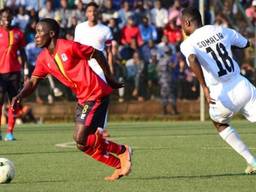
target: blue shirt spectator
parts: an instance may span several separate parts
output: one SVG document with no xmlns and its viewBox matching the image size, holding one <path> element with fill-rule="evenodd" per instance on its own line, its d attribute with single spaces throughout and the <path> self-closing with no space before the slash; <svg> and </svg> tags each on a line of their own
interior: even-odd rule
<svg viewBox="0 0 256 192">
<path fill-rule="evenodd" d="M 147 17 L 145 16 L 142 21 L 143 21 L 143 23 L 139 25 L 139 27 L 143 41 L 146 42 L 150 41 L 151 40 L 156 41 L 158 37 L 157 32 L 157 31 L 154 25 L 150 25 Z"/>
</svg>

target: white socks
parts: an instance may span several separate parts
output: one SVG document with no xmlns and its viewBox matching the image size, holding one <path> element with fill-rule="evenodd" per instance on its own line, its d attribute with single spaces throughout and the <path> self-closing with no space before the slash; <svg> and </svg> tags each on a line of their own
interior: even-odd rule
<svg viewBox="0 0 256 192">
<path fill-rule="evenodd" d="M 256 163 L 256 159 L 254 157 L 250 152 L 248 148 L 243 142 L 240 138 L 239 134 L 237 133 L 235 129 L 230 126 L 223 130 L 224 131 L 219 132 L 219 134 L 222 138 L 224 140 L 238 153 L 246 160 L 248 164 L 253 165 Z"/>
</svg>

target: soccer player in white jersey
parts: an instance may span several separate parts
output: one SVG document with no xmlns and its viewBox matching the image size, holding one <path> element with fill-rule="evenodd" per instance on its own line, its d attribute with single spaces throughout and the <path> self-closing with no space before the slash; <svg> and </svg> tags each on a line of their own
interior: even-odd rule
<svg viewBox="0 0 256 192">
<path fill-rule="evenodd" d="M 98 22 L 98 6 L 95 2 L 91 2 L 87 4 L 86 9 L 86 13 L 87 21 L 81 23 L 76 26 L 75 31 L 75 35 L 74 40 L 82 44 L 91 46 L 101 51 L 105 51 L 106 49 L 106 55 L 111 73 L 114 74 L 113 63 L 112 44 L 112 40 L 113 38 L 112 33 L 109 27 Z M 89 61 L 89 64 L 92 70 L 97 74 L 106 82 L 106 81 L 103 70 L 102 69 L 97 63 L 95 59 Z M 108 114 L 107 112 L 106 116 L 103 135 L 105 136 L 109 136 L 109 134 L 106 128 L 107 126 L 107 118 Z"/>
<path fill-rule="evenodd" d="M 87 21 L 81 23 L 76 26 L 75 31 L 75 35 L 74 39 L 75 41 L 85 45 L 89 45 L 101 51 L 105 51 L 106 50 L 108 62 L 110 67 L 111 72 L 113 75 L 113 60 L 112 51 L 111 47 L 113 38 L 112 33 L 109 27 L 103 24 L 98 22 L 98 5 L 94 2 L 90 2 L 89 4 L 88 2 L 86 9 L 86 13 Z"/>
<path fill-rule="evenodd" d="M 256 122 L 256 89 L 247 79 L 240 75 L 240 70 L 239 66 L 232 56 L 231 47 L 238 48 L 245 48 L 249 46 L 249 41 L 236 31 L 229 28 L 218 27 L 211 25 L 202 26 L 201 16 L 198 10 L 193 8 L 187 8 L 182 11 L 182 28 L 184 32 L 188 37 L 183 41 L 180 47 L 182 52 L 186 58 L 188 64 L 198 79 L 203 89 L 206 99 L 209 104 L 209 114 L 221 138 L 227 142 L 231 147 L 245 159 L 248 165 L 245 171 L 248 175 L 256 172 L 256 160 L 247 147 L 241 139 L 236 131 L 229 123 L 234 114 L 239 112 L 251 122 Z"/>
</svg>

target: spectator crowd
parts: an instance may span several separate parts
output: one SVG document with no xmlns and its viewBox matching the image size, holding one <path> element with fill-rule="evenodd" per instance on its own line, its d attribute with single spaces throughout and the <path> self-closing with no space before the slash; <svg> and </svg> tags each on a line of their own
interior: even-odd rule
<svg viewBox="0 0 256 192">
<path fill-rule="evenodd" d="M 183 8 L 189 6 L 198 6 L 199 2 L 195 0 L 121 0 L 93 0 L 99 5 L 101 22 L 110 28 L 113 36 L 112 47 L 114 66 L 114 75 L 116 79 L 125 82 L 125 88 L 119 90 L 116 94 L 116 99 L 120 102 L 127 100 L 134 100 L 143 101 L 149 99 L 161 98 L 163 105 L 163 112 L 167 114 L 167 105 L 170 100 L 174 113 L 178 113 L 176 105 L 177 99 L 196 100 L 199 96 L 199 85 L 194 75 L 187 66 L 183 57 L 179 50 L 179 45 L 185 37 L 181 30 L 180 12 Z M 66 39 L 73 40 L 76 25 L 86 20 L 85 11 L 87 3 L 92 2 L 89 0 L 19 0 L 5 0 L 4 5 L 12 8 L 15 12 L 15 16 L 13 20 L 13 24 L 19 27 L 25 34 L 27 56 L 31 71 L 33 70 L 37 56 L 41 50 L 35 47 L 34 39 L 36 23 L 42 18 L 53 18 L 59 22 L 61 29 L 61 37 Z M 205 24 L 213 24 L 228 27 L 236 27 L 244 30 L 240 32 L 247 36 L 255 44 L 255 35 L 253 31 L 245 30 L 248 25 L 248 21 L 255 30 L 256 21 L 256 1 L 240 0 L 240 4 L 245 13 L 245 18 L 243 18 L 238 10 L 238 6 L 234 0 L 220 1 L 209 1 L 205 1 Z M 255 66 L 253 66 L 253 60 L 255 56 L 253 46 L 244 52 L 235 53 L 236 57 L 241 65 L 241 72 L 255 84 Z M 53 96 L 61 96 L 64 91 L 69 99 L 73 98 L 67 90 L 60 90 L 56 88 L 49 79 Z M 40 93 L 37 93 L 38 102 L 40 102 Z M 216 6 L 220 2 L 220 9 Z"/>
</svg>

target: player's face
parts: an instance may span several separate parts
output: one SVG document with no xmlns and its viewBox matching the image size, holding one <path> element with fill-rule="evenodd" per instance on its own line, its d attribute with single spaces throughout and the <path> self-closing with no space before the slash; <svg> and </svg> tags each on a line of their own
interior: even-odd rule
<svg viewBox="0 0 256 192">
<path fill-rule="evenodd" d="M 87 8 L 86 13 L 86 17 L 89 19 L 87 20 L 93 22 L 97 21 L 97 17 L 98 13 L 97 12 L 97 8 L 93 6 L 91 6 Z"/>
<path fill-rule="evenodd" d="M 3 12 L 1 16 L 1 22 L 0 22 L 2 27 L 6 28 L 10 28 L 12 19 L 12 15 L 11 14 L 7 12 Z"/>
<path fill-rule="evenodd" d="M 41 48 L 46 47 L 50 44 L 51 40 L 50 31 L 45 23 L 41 23 L 39 22 L 36 26 L 36 31 L 35 40 L 36 46 Z"/>
</svg>

